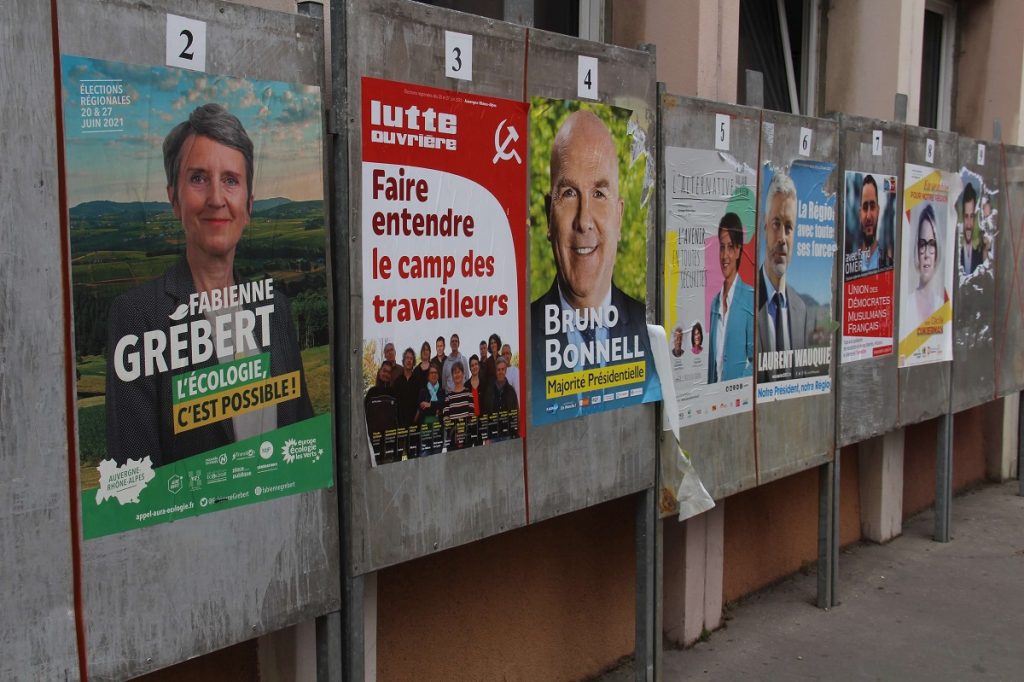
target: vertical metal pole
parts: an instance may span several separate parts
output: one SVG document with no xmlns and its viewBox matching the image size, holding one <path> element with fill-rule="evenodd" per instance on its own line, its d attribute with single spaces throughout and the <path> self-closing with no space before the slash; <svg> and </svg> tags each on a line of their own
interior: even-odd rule
<svg viewBox="0 0 1024 682">
<path fill-rule="evenodd" d="M 316 659 L 317 682 L 332 682 L 341 678 L 342 674 L 342 657 L 341 653 L 342 625 L 340 612 L 333 612 L 316 619 Z"/>
<path fill-rule="evenodd" d="M 1018 426 L 1018 444 L 1017 471 L 1019 495 L 1024 497 L 1024 392 L 1020 392 L 1019 397 Z"/>
<path fill-rule="evenodd" d="M 817 596 L 817 604 L 819 608 L 826 609 L 831 608 L 833 587 L 832 581 L 833 509 L 834 488 L 833 486 L 835 461 L 819 466 L 819 508 L 818 541 Z"/>
<path fill-rule="evenodd" d="M 657 667 L 656 660 L 661 638 L 660 630 L 656 630 L 657 614 L 656 600 L 658 572 L 656 568 L 658 524 L 658 503 L 660 480 L 660 438 L 655 438 L 655 473 L 653 487 L 643 491 L 637 497 L 636 526 L 636 598 L 634 675 L 637 682 L 654 682 Z M 655 149 L 660 149 L 660 101 L 664 88 L 663 83 L 658 83 L 656 91 Z M 655 234 L 660 234 L 659 229 L 662 224 L 661 203 L 658 199 L 658 183 L 655 188 Z M 655 284 L 654 293 L 656 316 L 660 318 L 660 288 Z M 660 413 L 656 410 L 654 422 L 656 434 L 660 434 L 661 422 Z M 660 262 L 660 239 L 655 238 L 655 262 Z M 662 160 L 655 151 L 654 163 L 658 164 L 656 176 L 660 178 Z"/>
<path fill-rule="evenodd" d="M 502 5 L 502 16 L 505 21 L 525 26 L 532 27 L 534 24 L 534 2 L 531 0 L 503 0 Z"/>
<path fill-rule="evenodd" d="M 338 488 L 341 559 L 340 564 L 342 603 L 339 627 L 327 628 L 327 634 L 339 635 L 338 644 L 341 650 L 341 679 L 351 682 L 362 682 L 365 678 L 364 656 L 365 652 L 363 610 L 364 604 L 364 582 L 362 576 L 352 576 L 350 491 L 352 487 L 351 416 L 352 409 L 351 380 L 353 354 L 360 344 L 352 342 L 352 325 L 350 264 L 352 244 L 350 231 L 352 223 L 349 190 L 349 137 L 348 122 L 349 104 L 347 54 L 347 21 L 348 3 L 332 3 L 330 14 L 331 36 L 331 106 L 327 116 L 331 163 L 328 169 L 332 257 L 334 351 L 335 423 Z"/>
<path fill-rule="evenodd" d="M 841 475 L 841 450 L 837 450 L 832 469 L 832 494 L 831 561 L 830 579 L 831 583 L 830 600 L 830 608 L 839 605 L 839 553 L 841 540 L 840 529 Z"/>
<path fill-rule="evenodd" d="M 901 93 L 897 93 L 894 98 L 894 120 L 901 123 L 905 123 L 907 119 L 908 107 L 908 95 Z"/>
<path fill-rule="evenodd" d="M 934 540 L 943 543 L 950 541 L 950 530 L 952 499 L 952 462 L 953 414 L 948 412 L 939 419 L 936 470 L 936 487 Z"/>
<path fill-rule="evenodd" d="M 656 514 L 655 502 L 657 498 L 654 489 L 650 488 L 639 493 L 637 497 L 636 526 L 636 559 L 637 563 L 636 598 L 635 681 L 640 682 L 654 682 L 654 653 L 655 641 L 653 609 L 654 601 L 654 580 L 655 530 L 654 525 Z"/>
<path fill-rule="evenodd" d="M 662 410 L 657 410 L 655 416 L 655 476 L 651 509 L 654 530 L 653 567 L 653 614 L 652 633 L 654 676 L 655 682 L 661 682 L 663 665 L 662 634 L 663 630 L 663 523 L 660 517 L 660 500 L 662 484 L 662 458 L 665 452 L 664 443 L 671 444 L 678 434 L 672 434 L 666 442 Z M 665 83 L 657 82 L 656 87 L 654 160 L 656 164 L 656 180 L 654 189 L 655 213 L 655 276 L 654 280 L 655 318 L 659 323 L 664 323 L 663 281 L 660 275 L 663 271 L 661 265 L 664 259 L 664 241 L 661 236 L 665 233 L 666 217 L 666 204 L 662 195 L 662 178 L 665 178 L 664 157 L 660 152 L 664 149 L 662 104 L 666 89 Z M 656 48 L 653 44 L 648 47 L 651 54 L 655 54 Z M 610 21 L 606 26 L 610 29 Z"/>
<path fill-rule="evenodd" d="M 298 14 L 322 19 L 324 15 L 324 10 L 323 3 L 319 0 L 299 0 L 296 4 L 296 10 Z"/>
<path fill-rule="evenodd" d="M 763 73 L 759 71 L 755 70 L 746 69 L 744 74 L 745 84 L 745 105 L 754 108 L 764 108 L 764 92 Z"/>
</svg>

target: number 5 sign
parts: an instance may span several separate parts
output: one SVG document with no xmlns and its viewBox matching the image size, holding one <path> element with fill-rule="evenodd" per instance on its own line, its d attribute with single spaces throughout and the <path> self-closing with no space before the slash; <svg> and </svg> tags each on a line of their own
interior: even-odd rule
<svg viewBox="0 0 1024 682">
<path fill-rule="evenodd" d="M 187 18 L 167 13 L 166 50 L 166 64 L 170 66 L 179 67 L 201 72 L 205 72 L 206 43 L 206 22 Z"/>
</svg>

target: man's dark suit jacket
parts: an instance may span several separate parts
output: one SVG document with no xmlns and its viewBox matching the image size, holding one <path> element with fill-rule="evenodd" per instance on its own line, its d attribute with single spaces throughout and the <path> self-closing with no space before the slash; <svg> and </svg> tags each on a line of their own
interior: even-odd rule
<svg viewBox="0 0 1024 682">
<path fill-rule="evenodd" d="M 785 293 L 788 310 L 789 332 L 791 349 L 802 349 L 807 347 L 808 340 L 813 330 L 813 324 L 809 324 L 805 304 L 800 294 L 792 287 L 787 285 Z M 760 346 L 758 352 L 771 351 L 774 342 L 770 334 L 767 293 L 764 271 L 760 268 L 759 272 L 758 311 L 758 334 Z"/>
<path fill-rule="evenodd" d="M 545 342 L 547 338 L 558 339 L 560 348 L 564 348 L 568 341 L 568 335 L 560 331 L 549 337 L 545 337 L 544 316 L 544 308 L 548 305 L 556 305 L 561 311 L 557 280 L 543 296 L 531 304 L 531 357 L 532 403 L 534 410 L 543 410 L 546 402 L 545 393 Z M 635 335 L 639 337 L 645 360 L 649 363 L 646 374 L 645 391 L 654 377 L 653 357 L 646 325 L 646 311 L 643 303 L 625 294 L 612 283 L 611 304 L 617 308 L 618 320 L 614 328 L 609 328 L 609 338 L 629 338 Z M 559 373 L 574 371 L 562 367 Z M 633 348 L 631 342 L 628 347 Z"/>
<path fill-rule="evenodd" d="M 174 435 L 172 419 L 172 375 L 216 365 L 215 357 L 203 363 L 139 378 L 130 382 L 123 382 L 114 371 L 113 356 L 117 341 L 127 334 L 135 334 L 141 339 L 145 331 L 161 329 L 166 333 L 172 325 L 169 315 L 196 293 L 188 262 L 182 257 L 161 276 L 124 293 L 114 300 L 109 311 L 107 347 L 106 401 L 107 456 L 119 463 L 150 456 L 154 467 L 173 462 L 235 442 L 232 420 L 228 419 Z M 275 290 L 273 299 L 274 311 L 270 316 L 271 360 L 271 377 L 303 369 L 287 297 Z M 312 417 L 313 413 L 303 372 L 300 376 L 301 397 L 277 404 L 277 424 L 278 428 Z M 203 318 L 200 314 L 173 323 L 179 324 Z M 253 310 L 264 302 L 245 306 Z"/>
<path fill-rule="evenodd" d="M 980 244 L 977 248 L 964 244 L 961 239 L 960 266 L 961 272 L 965 275 L 971 275 L 981 265 L 983 258 L 983 250 Z M 969 270 L 966 265 L 966 250 L 972 251 L 972 258 Z"/>
</svg>

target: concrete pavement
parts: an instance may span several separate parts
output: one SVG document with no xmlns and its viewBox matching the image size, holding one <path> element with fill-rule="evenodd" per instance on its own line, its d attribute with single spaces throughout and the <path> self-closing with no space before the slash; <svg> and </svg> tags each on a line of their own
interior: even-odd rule
<svg viewBox="0 0 1024 682">
<path fill-rule="evenodd" d="M 1024 680 L 1024 498 L 1017 496 L 1017 480 L 978 489 L 953 499 L 952 543 L 942 544 L 932 541 L 933 515 L 929 510 L 904 523 L 902 536 L 885 545 L 861 544 L 841 552 L 839 570 L 839 606 L 827 611 L 815 608 L 816 574 L 793 576 L 734 605 L 726 614 L 726 626 L 689 650 L 665 650 L 663 680 Z M 633 679 L 629 664 L 601 678 L 604 682 L 622 682 Z"/>
</svg>

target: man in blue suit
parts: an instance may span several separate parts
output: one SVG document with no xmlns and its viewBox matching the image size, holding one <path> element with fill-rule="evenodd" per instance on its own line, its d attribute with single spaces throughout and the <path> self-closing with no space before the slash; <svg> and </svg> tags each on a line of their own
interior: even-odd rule
<svg viewBox="0 0 1024 682">
<path fill-rule="evenodd" d="M 723 215 L 718 228 L 720 266 L 724 279 L 722 290 L 715 295 L 710 309 L 710 351 L 707 384 L 752 376 L 754 351 L 753 306 L 753 289 L 737 275 L 743 247 L 743 226 L 738 215 L 731 212 Z"/>
</svg>

